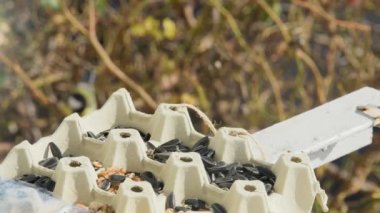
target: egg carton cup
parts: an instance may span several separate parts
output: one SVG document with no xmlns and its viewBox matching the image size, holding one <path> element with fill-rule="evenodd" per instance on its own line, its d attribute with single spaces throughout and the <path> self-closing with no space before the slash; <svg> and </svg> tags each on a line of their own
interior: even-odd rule
<svg viewBox="0 0 380 213">
<path fill-rule="evenodd" d="M 189 148 L 205 135 L 194 130 L 187 108 L 179 104 L 160 104 L 154 114 L 147 114 L 137 111 L 127 90 L 119 89 L 108 100 L 103 107 L 84 117 L 73 114 L 65 118 L 55 132 L 50 136 L 44 137 L 32 145 L 28 141 L 24 141 L 13 148 L 0 166 L 0 178 L 14 179 L 25 174 L 31 174 L 47 176 L 57 182 L 52 195 L 69 203 L 77 203 L 88 204 L 95 201 L 110 205 L 118 212 L 165 212 L 165 204 L 167 195 L 173 192 L 178 206 L 186 198 L 200 198 L 209 204 L 216 203 L 222 204 L 228 212 L 311 212 L 315 199 L 319 203 L 323 211 L 327 211 L 327 196 L 317 180 L 308 158 L 305 154 L 284 153 L 275 164 L 267 163 L 258 143 L 243 129 L 222 127 L 210 139 L 209 148 L 216 150 L 215 158 L 230 163 L 236 162 L 245 163 L 249 162 L 269 168 L 277 177 L 274 187 L 274 192 L 268 195 L 262 182 L 257 180 L 251 181 L 236 180 L 229 190 L 224 190 L 211 183 L 199 154 L 194 152 L 185 153 L 173 152 L 165 163 L 161 163 L 150 158 L 146 155 L 147 148 L 138 131 L 151 134 L 150 142 L 157 146 L 177 137 Z M 137 182 L 126 179 L 120 186 L 116 194 L 100 189 L 96 183 L 97 173 L 91 164 L 95 160 L 102 162 L 105 167 L 120 167 L 132 172 L 151 171 L 156 177 L 164 182 L 164 187 L 162 193 L 156 194 L 150 183 L 145 181 Z M 54 142 L 62 152 L 65 157 L 61 158 L 55 170 L 50 169 L 40 166 L 37 162 L 53 156 L 48 147 L 50 142 Z M 86 136 L 88 131 L 98 133 L 111 128 L 107 138 L 103 141 Z M 80 162 L 80 165 L 73 166 L 72 161 Z M 111 129 L 116 126 L 121 126 L 126 128 Z"/>
</svg>

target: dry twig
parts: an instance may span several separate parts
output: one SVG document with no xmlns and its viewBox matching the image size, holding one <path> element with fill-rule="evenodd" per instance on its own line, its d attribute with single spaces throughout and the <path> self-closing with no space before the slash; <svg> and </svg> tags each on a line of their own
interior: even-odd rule
<svg viewBox="0 0 380 213">
<path fill-rule="evenodd" d="M 48 97 L 38 89 L 30 78 L 27 74 L 21 67 L 19 64 L 11 60 L 6 56 L 2 53 L 0 53 L 0 61 L 4 64 L 20 78 L 24 84 L 28 87 L 32 94 L 37 100 L 39 102 L 44 105 L 49 105 L 50 101 Z"/>
<path fill-rule="evenodd" d="M 85 36 L 88 38 L 91 44 L 109 71 L 125 84 L 132 90 L 138 94 L 150 108 L 155 109 L 157 105 L 151 96 L 137 83 L 123 72 L 112 60 L 106 51 L 100 43 L 97 37 L 96 32 L 96 11 L 95 4 L 93 0 L 89 0 L 89 29 L 87 30 L 80 22 L 70 11 L 64 0 L 61 0 L 61 4 L 63 9 L 63 12 L 67 20 L 78 30 Z"/>
<path fill-rule="evenodd" d="M 365 24 L 336 19 L 333 15 L 330 14 L 325 11 L 320 7 L 308 1 L 294 0 L 293 3 L 298 6 L 302 7 L 309 10 L 315 14 L 320 16 L 329 22 L 338 26 L 349 29 L 363 31 L 363 32 L 367 32 L 371 31 L 371 27 Z"/>
<path fill-rule="evenodd" d="M 299 48 L 297 48 L 296 52 L 296 56 L 300 58 L 310 69 L 312 73 L 314 76 L 316 83 L 316 87 L 318 98 L 320 103 L 322 103 L 326 102 L 327 98 L 326 97 L 325 87 L 323 77 L 318 67 L 312 58 L 302 50 Z"/>
</svg>

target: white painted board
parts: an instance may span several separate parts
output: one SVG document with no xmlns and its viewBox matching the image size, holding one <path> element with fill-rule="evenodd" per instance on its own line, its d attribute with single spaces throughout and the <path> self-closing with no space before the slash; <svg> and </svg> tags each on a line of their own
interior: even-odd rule
<svg viewBox="0 0 380 213">
<path fill-rule="evenodd" d="M 320 106 L 264 129 L 253 134 L 253 136 L 260 145 L 264 152 L 267 160 L 272 163 L 276 162 L 281 154 L 288 151 L 296 153 L 304 152 L 308 154 L 311 160 L 312 166 L 315 168 L 334 160 L 363 147 L 370 144 L 372 140 L 373 119 L 364 115 L 356 110 L 357 106 L 370 104 L 380 106 L 380 91 L 369 87 L 365 87 Z"/>
</svg>

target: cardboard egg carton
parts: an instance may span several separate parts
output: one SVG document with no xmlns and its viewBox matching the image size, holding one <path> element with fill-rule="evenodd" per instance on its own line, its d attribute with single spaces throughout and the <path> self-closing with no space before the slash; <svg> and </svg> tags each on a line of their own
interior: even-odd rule
<svg viewBox="0 0 380 213">
<path fill-rule="evenodd" d="M 41 139 L 32 145 L 28 141 L 24 141 L 13 148 L 0 166 L 0 178 L 14 179 L 25 174 L 33 174 L 49 177 L 56 182 L 53 195 L 69 203 L 77 203 L 88 204 L 95 201 L 110 205 L 118 212 L 165 212 L 166 198 L 170 193 L 174 193 L 178 206 L 185 198 L 200 198 L 209 204 L 219 203 L 229 212 L 310 212 L 316 199 L 324 211 L 328 210 L 326 205 L 327 197 L 316 178 L 307 155 L 284 153 L 275 164 L 267 163 L 261 151 L 259 146 L 244 129 L 221 127 L 210 140 L 210 148 L 215 150 L 215 159 L 229 163 L 251 163 L 269 168 L 276 176 L 276 181 L 274 185 L 274 192 L 268 195 L 264 185 L 260 180 L 235 180 L 229 190 L 222 189 L 215 185 L 210 183 L 210 178 L 205 169 L 200 154 L 193 152 L 173 152 L 164 164 L 147 157 L 147 148 L 139 132 L 150 133 L 150 142 L 156 146 L 175 138 L 180 139 L 184 145 L 190 147 L 205 136 L 195 131 L 186 107 L 174 104 L 160 104 L 154 114 L 147 114 L 137 111 L 128 92 L 124 89 L 120 89 L 112 95 L 102 108 L 84 117 L 73 114 L 67 117 L 52 135 Z M 137 182 L 127 179 L 122 183 L 115 194 L 101 189 L 96 182 L 97 174 L 91 162 L 95 160 L 102 162 L 105 167 L 113 167 L 124 168 L 129 171 L 138 172 L 151 171 L 156 177 L 164 182 L 164 187 L 161 193 L 157 194 L 150 183 L 145 181 Z M 64 157 L 60 159 L 55 170 L 43 167 L 37 162 L 53 156 L 48 147 L 50 142 L 54 142 L 60 149 Z M 105 140 L 101 140 L 88 136 L 87 131 L 98 133 L 111 128 Z M 111 129 L 116 126 L 122 126 L 127 128 Z"/>
</svg>

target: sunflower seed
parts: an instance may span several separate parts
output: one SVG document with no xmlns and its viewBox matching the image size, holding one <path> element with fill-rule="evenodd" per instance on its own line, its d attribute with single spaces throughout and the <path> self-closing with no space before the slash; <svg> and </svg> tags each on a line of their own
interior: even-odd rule
<svg viewBox="0 0 380 213">
<path fill-rule="evenodd" d="M 100 140 L 103 140 L 107 138 L 109 134 L 109 131 L 111 130 L 106 130 L 104 131 L 103 131 L 97 134 L 95 137 L 96 138 Z"/>
<path fill-rule="evenodd" d="M 39 164 L 40 165 L 46 168 L 51 169 L 55 169 L 58 163 L 59 159 L 56 157 L 50 157 L 52 158 L 48 158 L 40 161 Z"/>
<path fill-rule="evenodd" d="M 148 171 L 141 173 L 141 175 L 140 175 L 143 180 L 149 182 L 152 186 L 153 190 L 154 189 L 158 188 L 158 182 L 155 176 L 152 172 Z"/>
<path fill-rule="evenodd" d="M 190 147 L 189 149 L 188 147 L 181 144 L 179 145 L 178 146 L 178 150 L 176 151 L 185 152 L 189 152 L 190 151 Z"/>
<path fill-rule="evenodd" d="M 203 163 L 206 168 L 213 167 L 217 166 L 217 162 L 212 160 L 212 159 L 206 156 L 201 156 L 202 160 Z"/>
<path fill-rule="evenodd" d="M 51 185 L 50 181 L 51 182 L 52 181 L 49 177 L 45 176 L 43 176 L 39 178 L 34 184 L 39 187 L 47 189 L 49 185 Z M 55 186 L 55 183 L 54 184 Z"/>
<path fill-rule="evenodd" d="M 235 180 L 231 177 L 219 177 L 221 178 L 216 178 L 214 182 L 214 183 L 219 184 L 229 182 L 231 182 Z"/>
<path fill-rule="evenodd" d="M 96 138 L 96 135 L 91 131 L 87 131 L 87 136 L 91 138 Z"/>
<path fill-rule="evenodd" d="M 206 202 L 200 199 L 194 198 L 189 198 L 191 199 L 187 199 L 183 202 L 190 207 L 192 211 L 196 211 L 201 209 L 205 209 L 206 207 Z"/>
<path fill-rule="evenodd" d="M 214 167 L 208 168 L 208 171 L 211 172 L 228 172 L 232 167 L 236 165 L 236 163 L 231 163 L 233 164 L 219 165 L 218 165 Z"/>
<path fill-rule="evenodd" d="M 154 146 L 151 142 L 147 141 L 146 144 L 148 149 L 155 149 L 156 148 L 155 145 Z"/>
<path fill-rule="evenodd" d="M 256 177 L 260 175 L 260 173 L 258 169 L 258 168 L 251 165 L 244 164 L 243 167 L 243 168 L 245 172 L 246 173 L 251 176 L 255 176 Z"/>
<path fill-rule="evenodd" d="M 106 179 L 101 183 L 100 188 L 106 191 L 108 191 L 109 190 L 111 186 L 111 182 L 107 179 Z"/>
<path fill-rule="evenodd" d="M 231 177 L 235 180 L 247 180 L 249 179 L 245 176 L 241 174 L 236 174 Z"/>
<path fill-rule="evenodd" d="M 269 178 L 269 179 L 273 179 L 276 180 L 276 177 L 273 172 L 266 168 L 264 167 L 258 166 L 255 168 L 257 168 L 260 174 Z"/>
<path fill-rule="evenodd" d="M 24 181 L 32 184 L 36 182 L 40 177 L 32 174 L 30 175 L 24 175 L 18 180 L 23 181 Z"/>
<path fill-rule="evenodd" d="M 166 162 L 168 158 L 169 158 L 171 153 L 169 152 L 165 152 L 163 153 L 158 153 L 154 154 L 154 159 L 159 161 L 162 162 Z"/>
<path fill-rule="evenodd" d="M 206 149 L 207 149 L 207 146 L 201 145 L 198 146 L 191 149 L 192 152 L 199 152 L 199 150 Z"/>
<path fill-rule="evenodd" d="M 181 211 L 186 212 L 192 210 L 190 208 L 182 206 L 176 206 L 174 209 L 175 212 L 180 212 Z"/>
<path fill-rule="evenodd" d="M 144 138 L 143 136 L 142 138 L 144 142 L 148 142 L 149 141 L 151 137 L 150 133 L 146 133 L 148 134 L 145 134 Z"/>
<path fill-rule="evenodd" d="M 217 203 L 215 203 L 210 206 L 213 213 L 227 213 L 226 209 L 221 205 Z"/>
<path fill-rule="evenodd" d="M 49 182 L 48 180 L 44 186 L 44 188 L 48 190 L 49 191 L 53 192 L 56 184 L 55 181 L 51 180 L 49 180 Z"/>
<path fill-rule="evenodd" d="M 194 152 L 200 153 L 199 154 L 202 156 L 206 156 L 209 151 L 210 150 L 206 147 L 204 147 L 200 146 L 198 150 Z"/>
<path fill-rule="evenodd" d="M 51 151 L 53 156 L 59 158 L 57 159 L 61 159 L 62 158 L 62 154 L 60 150 L 57 145 L 53 142 L 50 142 L 49 145 L 48 145 Z"/>
<path fill-rule="evenodd" d="M 209 138 L 210 137 L 206 136 L 202 138 L 193 145 L 191 149 L 193 152 L 197 147 L 201 146 L 208 147 L 209 145 Z"/>
<path fill-rule="evenodd" d="M 174 208 L 175 206 L 175 198 L 173 192 L 171 193 L 167 196 L 165 207 L 168 208 Z"/>
<path fill-rule="evenodd" d="M 173 140 L 168 140 L 170 141 L 166 142 L 158 147 L 158 148 L 163 147 L 169 147 L 178 145 L 182 142 L 178 139 L 171 139 Z"/>
<path fill-rule="evenodd" d="M 215 173 L 211 173 L 210 178 L 211 182 L 215 182 L 216 178 Z"/>
<path fill-rule="evenodd" d="M 264 184 L 267 194 L 271 194 L 273 191 L 273 185 L 269 183 L 266 183 Z"/>
<path fill-rule="evenodd" d="M 209 149 L 208 148 L 208 153 L 206 153 L 206 157 L 213 158 L 214 158 L 215 154 L 215 150 Z"/>
<path fill-rule="evenodd" d="M 123 182 L 126 178 L 126 176 L 124 175 L 120 175 L 114 174 L 109 177 L 110 182 L 115 183 L 119 183 Z"/>
<path fill-rule="evenodd" d="M 164 187 L 164 182 L 162 181 L 158 181 L 157 184 L 157 188 L 156 186 L 155 190 L 157 193 L 163 189 Z"/>
</svg>

